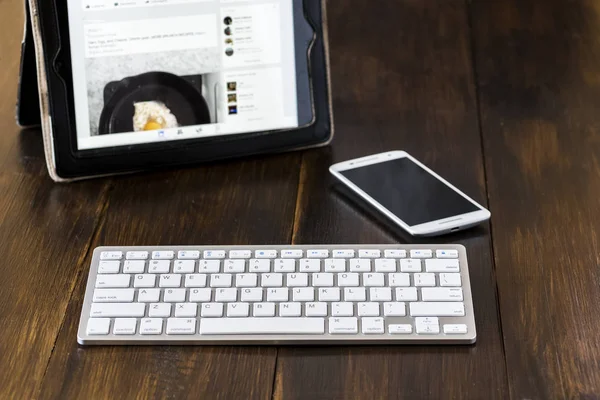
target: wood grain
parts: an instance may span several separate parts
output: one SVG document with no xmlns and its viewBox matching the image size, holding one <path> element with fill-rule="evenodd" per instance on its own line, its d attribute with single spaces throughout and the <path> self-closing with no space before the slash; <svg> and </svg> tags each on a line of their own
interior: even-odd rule
<svg viewBox="0 0 600 400">
<path fill-rule="evenodd" d="M 294 236 L 294 243 L 383 243 L 406 242 L 407 238 L 375 221 L 333 190 L 326 171 L 330 164 L 350 158 L 395 149 L 406 150 L 440 173 L 476 199 L 485 204 L 485 187 L 468 32 L 467 10 L 463 1 L 422 2 L 418 1 L 385 2 L 375 7 L 370 3 L 358 0 L 347 0 L 343 6 L 330 8 L 330 22 L 337 136 L 331 149 L 307 152 L 303 158 L 299 199 Z M 507 384 L 495 292 L 496 288 L 487 225 L 475 230 L 438 240 L 447 243 L 459 242 L 467 245 L 479 340 L 475 346 L 394 346 L 378 347 L 280 348 L 279 353 L 274 398 L 281 399 L 382 399 L 398 398 L 417 399 L 468 398 L 507 399 Z"/>
<path fill-rule="evenodd" d="M 92 182 L 70 187 L 54 185 L 47 175 L 39 130 L 20 131 L 15 122 L 15 102 L 18 79 L 19 53 L 23 27 L 23 0 L 2 0 L 0 4 L 0 192 L 0 282 L 0 383 L 0 398 L 33 398 L 41 382 L 66 310 L 70 294 L 77 278 L 77 266 L 85 254 L 98 219 L 101 207 L 106 199 L 106 188 L 102 182 Z"/>
<path fill-rule="evenodd" d="M 211 165 L 195 169 L 118 178 L 111 192 L 106 217 L 94 246 L 102 245 L 201 244 L 273 244 L 290 243 L 297 190 L 300 154 L 291 154 L 252 160 Z M 270 399 L 276 358 L 276 347 L 79 347 L 76 342 L 76 333 L 90 257 L 85 260 L 82 277 L 73 298 L 41 391 L 41 398 L 179 398 Z"/>
<path fill-rule="evenodd" d="M 492 222 L 501 315 L 511 394 L 513 399 L 593 399 L 600 397 L 600 320 L 598 312 L 600 301 L 599 236 L 600 202 L 600 5 L 594 1 L 543 1 L 474 1 L 472 11 L 483 129 L 491 208 L 497 217 Z"/>
</svg>

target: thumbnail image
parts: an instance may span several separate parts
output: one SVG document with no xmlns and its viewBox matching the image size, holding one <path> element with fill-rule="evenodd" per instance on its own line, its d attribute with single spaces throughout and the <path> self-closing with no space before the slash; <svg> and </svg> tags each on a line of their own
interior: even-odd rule
<svg viewBox="0 0 600 400">
<path fill-rule="evenodd" d="M 233 45 L 233 40 L 231 38 L 227 38 L 225 41 L 225 44 L 231 46 Z"/>
<path fill-rule="evenodd" d="M 237 107 L 238 106 L 229 106 L 229 115 L 237 115 L 238 112 Z"/>
<path fill-rule="evenodd" d="M 227 16 L 226 18 L 225 16 L 224 23 L 226 25 L 231 25 L 232 23 L 233 22 L 231 17 Z"/>
<path fill-rule="evenodd" d="M 227 90 L 231 92 L 237 90 L 237 82 L 228 82 L 227 85 Z"/>
<path fill-rule="evenodd" d="M 225 35 L 230 36 L 231 36 L 232 32 L 231 28 L 230 27 L 226 27 L 224 31 Z"/>
<path fill-rule="evenodd" d="M 225 54 L 228 56 L 232 56 L 234 54 L 234 50 L 232 48 L 228 48 L 225 50 Z"/>
<path fill-rule="evenodd" d="M 237 101 L 237 94 L 233 93 L 234 94 L 228 94 L 228 103 L 236 103 Z"/>
</svg>

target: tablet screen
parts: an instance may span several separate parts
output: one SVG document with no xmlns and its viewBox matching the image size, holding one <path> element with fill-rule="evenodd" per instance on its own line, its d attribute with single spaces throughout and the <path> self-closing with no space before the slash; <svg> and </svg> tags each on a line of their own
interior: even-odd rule
<svg viewBox="0 0 600 400">
<path fill-rule="evenodd" d="M 85 150 L 254 132 L 296 128 L 312 120 L 310 101 L 302 101 L 309 95 L 308 68 L 298 67 L 308 53 L 295 44 L 295 13 L 299 12 L 293 0 L 68 0 L 70 40 L 78 150 Z"/>
</svg>

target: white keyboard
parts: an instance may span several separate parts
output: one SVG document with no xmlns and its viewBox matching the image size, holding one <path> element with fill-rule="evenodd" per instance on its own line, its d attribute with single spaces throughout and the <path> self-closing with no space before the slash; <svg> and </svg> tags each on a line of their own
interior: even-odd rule
<svg viewBox="0 0 600 400">
<path fill-rule="evenodd" d="M 85 345 L 100 344 L 323 344 L 470 344 L 476 341 L 476 331 L 465 247 L 457 245 L 372 245 L 304 246 L 238 246 L 222 247 L 188 246 L 156 247 L 101 247 L 94 250 L 78 332 L 78 342 Z"/>
</svg>

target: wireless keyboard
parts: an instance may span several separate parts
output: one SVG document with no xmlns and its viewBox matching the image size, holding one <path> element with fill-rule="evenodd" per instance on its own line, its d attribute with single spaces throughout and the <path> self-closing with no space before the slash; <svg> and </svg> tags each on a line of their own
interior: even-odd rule
<svg viewBox="0 0 600 400">
<path fill-rule="evenodd" d="M 94 250 L 78 332 L 78 342 L 85 345 L 254 344 L 469 344 L 476 342 L 476 333 L 466 253 L 464 246 L 454 245 L 328 245 L 304 245 L 300 246 L 245 246 L 99 247 Z"/>
</svg>

